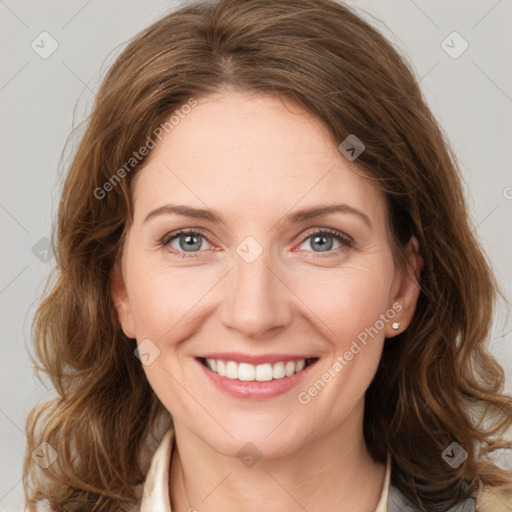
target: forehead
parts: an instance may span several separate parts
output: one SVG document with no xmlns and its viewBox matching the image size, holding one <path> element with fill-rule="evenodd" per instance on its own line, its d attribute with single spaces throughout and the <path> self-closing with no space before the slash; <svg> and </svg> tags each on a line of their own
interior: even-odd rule
<svg viewBox="0 0 512 512">
<path fill-rule="evenodd" d="M 286 213 L 296 205 L 301 208 L 314 205 L 345 202 L 356 208 L 363 209 L 368 216 L 375 220 L 383 216 L 384 204 L 382 194 L 366 179 L 357 174 L 339 150 L 338 145 L 322 122 L 296 105 L 282 102 L 278 97 L 229 92 L 199 99 L 197 104 L 154 148 L 137 176 L 134 189 L 135 221 L 140 221 L 147 211 L 169 202 L 182 201 L 203 208 L 207 206 L 237 217 L 244 213 L 252 215 L 257 212 L 259 218 Z"/>
</svg>

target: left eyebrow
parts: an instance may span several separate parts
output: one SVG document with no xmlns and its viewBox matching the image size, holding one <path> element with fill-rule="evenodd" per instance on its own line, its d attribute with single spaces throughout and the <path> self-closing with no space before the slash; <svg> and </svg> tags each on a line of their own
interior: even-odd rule
<svg viewBox="0 0 512 512">
<path fill-rule="evenodd" d="M 338 212 L 338 213 L 351 214 L 356 216 L 363 220 L 366 225 L 373 231 L 373 225 L 370 219 L 366 214 L 351 206 L 346 204 L 333 204 L 335 205 L 320 206 L 296 211 L 286 216 L 284 220 L 285 223 L 299 223 L 326 215 Z"/>
</svg>

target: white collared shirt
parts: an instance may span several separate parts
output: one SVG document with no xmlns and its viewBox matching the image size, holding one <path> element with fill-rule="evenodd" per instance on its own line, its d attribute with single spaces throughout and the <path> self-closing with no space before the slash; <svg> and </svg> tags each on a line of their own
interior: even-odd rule
<svg viewBox="0 0 512 512">
<path fill-rule="evenodd" d="M 140 512 L 172 512 L 170 503 L 169 492 L 169 473 L 172 453 L 174 445 L 174 430 L 170 427 L 165 433 L 161 441 L 152 457 L 149 469 L 143 486 L 142 497 L 140 503 Z M 388 455 L 385 478 L 379 501 L 377 506 L 374 512 L 387 512 L 387 506 L 391 469 L 390 457 Z"/>
</svg>

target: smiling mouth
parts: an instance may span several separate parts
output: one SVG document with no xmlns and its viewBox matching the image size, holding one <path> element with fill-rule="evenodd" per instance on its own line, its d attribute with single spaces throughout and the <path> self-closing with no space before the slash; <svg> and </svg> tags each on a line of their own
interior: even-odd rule
<svg viewBox="0 0 512 512">
<path fill-rule="evenodd" d="M 212 372 L 218 375 L 229 379 L 247 382 L 257 381 L 264 382 L 286 378 L 302 371 L 309 366 L 316 362 L 319 358 L 312 358 L 289 361 L 283 361 L 272 364 L 268 363 L 255 365 L 243 362 L 239 363 L 235 361 L 204 358 L 198 358 L 201 363 Z"/>
</svg>

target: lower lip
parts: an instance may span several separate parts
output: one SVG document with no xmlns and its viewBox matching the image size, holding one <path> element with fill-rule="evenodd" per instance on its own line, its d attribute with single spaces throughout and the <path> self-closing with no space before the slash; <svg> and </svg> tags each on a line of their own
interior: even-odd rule
<svg viewBox="0 0 512 512">
<path fill-rule="evenodd" d="M 248 399 L 263 400 L 273 398 L 283 394 L 290 390 L 298 384 L 307 376 L 318 360 L 311 363 L 301 371 L 291 376 L 264 382 L 256 381 L 242 381 L 221 376 L 207 368 L 198 358 L 196 360 L 205 374 L 216 387 L 222 391 L 234 397 Z"/>
</svg>

